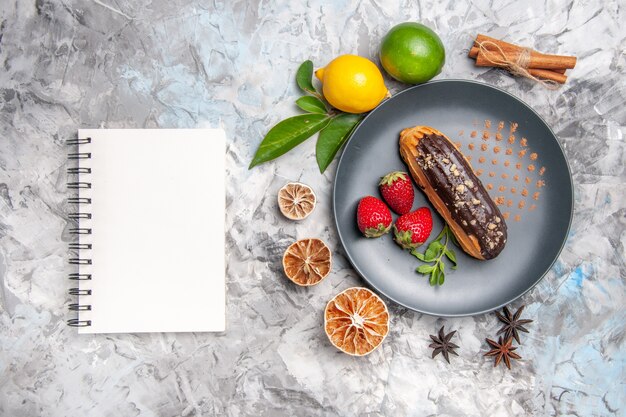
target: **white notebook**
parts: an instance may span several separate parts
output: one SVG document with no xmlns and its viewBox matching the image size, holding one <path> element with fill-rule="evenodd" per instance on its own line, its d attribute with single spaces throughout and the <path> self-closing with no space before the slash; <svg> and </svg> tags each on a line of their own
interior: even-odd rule
<svg viewBox="0 0 626 417">
<path fill-rule="evenodd" d="M 196 332 L 225 330 L 225 275 L 224 242 L 225 192 L 225 133 L 219 129 L 81 129 L 77 140 L 69 141 L 73 146 L 69 153 L 68 185 L 72 210 L 70 216 L 78 222 L 70 231 L 78 239 L 70 244 L 70 263 L 75 267 L 70 276 L 73 302 L 70 307 L 74 315 L 67 323 L 78 328 L 78 333 Z"/>
</svg>

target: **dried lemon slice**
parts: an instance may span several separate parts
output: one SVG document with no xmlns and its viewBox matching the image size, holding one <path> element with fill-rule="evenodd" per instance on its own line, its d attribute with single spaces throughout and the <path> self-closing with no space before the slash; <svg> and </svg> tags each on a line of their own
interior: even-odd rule
<svg viewBox="0 0 626 417">
<path fill-rule="evenodd" d="M 294 220 L 302 220 L 311 214 L 315 207 L 316 203 L 316 195 L 310 187 L 304 184 L 296 182 L 291 182 L 282 187 L 278 193 L 278 204 L 281 212 L 288 218 Z"/>
<path fill-rule="evenodd" d="M 356 356 L 364 356 L 376 349 L 384 341 L 389 329 L 389 315 L 386 305 L 380 297 L 368 289 L 361 287 L 354 287 L 345 290 L 330 300 L 325 309 L 324 325 L 326 334 L 333 345 L 345 353 Z"/>
<path fill-rule="evenodd" d="M 318 239 L 303 239 L 292 244 L 285 252 L 283 259 L 283 266 L 286 276 L 292 281 L 298 285 L 303 286 L 310 286 L 318 284 L 322 280 L 330 273 L 332 256 L 330 250 L 322 240 Z"/>
</svg>

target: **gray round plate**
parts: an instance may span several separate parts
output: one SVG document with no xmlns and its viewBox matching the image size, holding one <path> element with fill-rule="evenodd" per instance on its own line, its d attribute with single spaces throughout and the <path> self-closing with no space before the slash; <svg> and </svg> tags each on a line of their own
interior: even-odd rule
<svg viewBox="0 0 626 417">
<path fill-rule="evenodd" d="M 463 316 L 485 313 L 512 302 L 538 283 L 557 258 L 568 234 L 573 212 L 573 188 L 569 167 L 561 147 L 554 134 L 541 117 L 523 102 L 502 90 L 477 82 L 461 80 L 443 80 L 412 87 L 390 98 L 369 114 L 356 129 L 346 145 L 337 168 L 333 194 L 334 214 L 339 236 L 347 256 L 355 269 L 370 285 L 393 301 L 416 311 L 439 316 Z M 492 183 L 491 198 L 504 197 L 502 212 L 509 212 L 507 246 L 497 258 L 487 261 L 480 261 L 470 257 L 457 247 L 458 270 L 446 269 L 446 281 L 442 287 L 431 287 L 426 277 L 414 271 L 421 262 L 393 242 L 391 233 L 377 239 L 367 239 L 360 234 L 356 225 L 356 209 L 359 199 L 367 195 L 379 196 L 377 185 L 381 176 L 393 170 L 407 170 L 399 155 L 398 142 L 400 130 L 417 125 L 432 126 L 460 144 L 464 154 L 470 156 L 474 169 L 484 171 L 480 177 L 485 185 Z M 437 235 L 443 226 L 442 220 L 422 192 L 417 189 L 413 209 L 428 205 L 433 211 L 434 226 L 429 242 Z M 510 122 L 518 122 L 514 144 L 509 144 Z M 495 138 L 500 120 L 504 122 L 500 141 Z M 489 134 L 488 140 L 482 140 L 485 129 Z M 527 138 L 527 147 L 521 146 L 522 138 Z M 490 129 L 485 128 L 485 120 L 492 122 Z M 546 167 L 543 175 L 539 175 L 540 167 Z M 527 148 L 525 155 L 517 154 Z M 521 195 L 525 188 L 528 196 Z"/>
</svg>

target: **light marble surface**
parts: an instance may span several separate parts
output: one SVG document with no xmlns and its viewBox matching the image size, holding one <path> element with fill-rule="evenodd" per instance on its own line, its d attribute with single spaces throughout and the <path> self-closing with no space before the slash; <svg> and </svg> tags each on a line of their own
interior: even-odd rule
<svg viewBox="0 0 626 417">
<path fill-rule="evenodd" d="M 0 6 L 0 317 L 0 416 L 146 416 L 253 415 L 257 416 L 550 415 L 604 416 L 626 414 L 624 361 L 625 231 L 626 36 L 623 1 L 366 1 L 306 2 L 154 0 L 143 5 L 125 0 L 4 0 Z M 576 195 L 574 225 L 561 257 L 543 281 L 513 306 L 528 303 L 526 315 L 536 321 L 521 350 L 525 359 L 508 372 L 483 359 L 484 339 L 500 328 L 493 315 L 442 320 L 391 305 L 391 331 L 382 348 L 365 358 L 352 358 L 333 349 L 322 330 L 322 311 L 328 299 L 346 287 L 363 284 L 344 257 L 332 222 L 330 200 L 335 164 L 322 176 L 317 171 L 312 140 L 277 161 L 248 171 L 247 166 L 261 138 L 273 123 L 297 112 L 292 102 L 299 96 L 293 78 L 298 64 L 310 57 L 319 67 L 343 52 L 375 57 L 380 38 L 395 23 L 418 20 L 437 30 L 447 47 L 447 63 L 439 78 L 471 78 L 504 88 L 533 106 L 556 131 L 572 166 Z M 222 124 L 228 133 L 227 332 L 220 334 L 156 334 L 79 336 L 67 325 L 67 254 L 68 230 L 64 141 L 74 136 L 78 127 L 204 127 Z M 580 59 L 568 83 L 558 91 L 549 91 L 499 71 L 475 68 L 465 55 L 472 36 L 480 31 L 544 50 L 577 55 Z M 295 288 L 281 274 L 280 260 L 284 249 L 296 238 L 319 236 L 331 244 L 336 258 L 332 274 L 321 285 L 308 289 Z M 287 180 L 299 180 L 314 186 L 320 202 L 312 216 L 303 223 L 286 222 L 275 206 L 275 193 Z M 451 366 L 429 357 L 428 336 L 442 325 L 459 330 L 460 355 Z M 394 93 L 405 87 L 388 81 Z"/>
</svg>

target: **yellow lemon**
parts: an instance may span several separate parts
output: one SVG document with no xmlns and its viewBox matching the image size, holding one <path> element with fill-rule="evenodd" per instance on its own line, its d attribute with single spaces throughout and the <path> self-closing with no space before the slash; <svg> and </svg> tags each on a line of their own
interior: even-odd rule
<svg viewBox="0 0 626 417">
<path fill-rule="evenodd" d="M 315 73 L 316 77 L 322 82 L 323 94 L 327 101 L 335 108 L 348 113 L 363 113 L 371 110 L 377 106 L 388 94 L 381 72 L 373 62 L 363 57 L 352 55 L 342 55 L 333 60 L 324 68 L 318 69 Z"/>
</svg>

